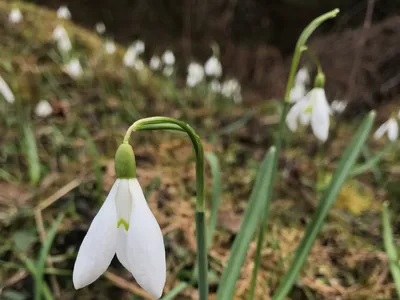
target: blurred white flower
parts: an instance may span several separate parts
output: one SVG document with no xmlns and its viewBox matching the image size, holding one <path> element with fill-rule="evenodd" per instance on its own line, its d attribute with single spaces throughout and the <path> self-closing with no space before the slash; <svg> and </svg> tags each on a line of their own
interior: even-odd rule
<svg viewBox="0 0 400 300">
<path fill-rule="evenodd" d="M 304 84 L 302 83 L 296 83 L 293 87 L 290 92 L 290 102 L 293 103 L 298 101 L 304 97 L 306 93 L 306 89 Z"/>
<path fill-rule="evenodd" d="M 314 134 L 318 139 L 322 141 L 326 141 L 328 137 L 329 132 L 330 114 L 330 107 L 327 101 L 324 89 L 322 88 L 313 88 L 304 98 L 295 103 L 289 111 L 286 120 L 287 125 L 292 132 L 296 131 L 298 127 L 298 120 L 303 125 L 308 125 L 311 121 L 311 126 Z"/>
<path fill-rule="evenodd" d="M 114 42 L 109 40 L 105 42 L 104 47 L 106 53 L 110 55 L 115 53 L 116 51 L 116 46 Z"/>
<path fill-rule="evenodd" d="M 99 22 L 95 24 L 95 29 L 97 33 L 101 35 L 105 33 L 106 29 L 106 27 L 104 23 L 103 22 Z"/>
<path fill-rule="evenodd" d="M 166 65 L 163 70 L 163 75 L 167 77 L 169 77 L 173 74 L 174 70 L 174 69 L 173 65 Z"/>
<path fill-rule="evenodd" d="M 9 22 L 14 24 L 19 23 L 23 20 L 23 16 L 20 10 L 21 9 L 15 8 L 13 9 L 12 9 L 9 15 Z"/>
<path fill-rule="evenodd" d="M 343 113 L 343 112 L 347 106 L 347 102 L 343 100 L 334 100 L 331 104 L 331 110 L 336 113 L 339 114 Z"/>
<path fill-rule="evenodd" d="M 4 97 L 6 101 L 10 103 L 14 103 L 15 99 L 14 95 L 7 83 L 4 80 L 0 75 L 0 94 Z"/>
<path fill-rule="evenodd" d="M 41 100 L 36 106 L 35 110 L 35 114 L 39 117 L 45 118 L 52 114 L 53 110 L 51 105 L 50 104 L 47 100 Z"/>
<path fill-rule="evenodd" d="M 143 41 L 141 40 L 137 40 L 134 44 L 134 48 L 136 52 L 137 55 L 139 55 L 143 53 L 144 53 L 145 49 L 145 45 Z"/>
<path fill-rule="evenodd" d="M 154 56 L 151 57 L 149 64 L 150 69 L 155 70 L 159 70 L 161 66 L 161 61 L 159 57 L 154 55 Z"/>
<path fill-rule="evenodd" d="M 302 84 L 303 86 L 308 84 L 310 80 L 310 78 L 309 73 L 307 68 L 303 67 L 301 68 L 300 68 L 296 74 L 294 81 L 295 85 L 298 84 Z"/>
<path fill-rule="evenodd" d="M 137 53 L 134 45 L 130 45 L 126 51 L 124 55 L 123 62 L 126 67 L 133 67 L 135 63 L 137 57 Z"/>
<path fill-rule="evenodd" d="M 206 75 L 216 77 L 220 77 L 222 74 L 222 66 L 219 60 L 216 56 L 211 56 L 206 62 L 204 66 L 204 68 Z"/>
<path fill-rule="evenodd" d="M 133 275 L 139 285 L 156 299 L 160 299 L 166 280 L 166 260 L 164 242 L 162 232 L 157 221 L 148 205 L 139 182 L 135 177 L 130 179 L 117 179 L 112 187 L 110 192 L 99 211 L 93 220 L 79 249 L 73 269 L 73 284 L 76 289 L 82 288 L 94 282 L 106 271 L 115 255 L 123 266 Z"/>
<path fill-rule="evenodd" d="M 81 65 L 78 59 L 76 58 L 72 58 L 66 65 L 65 64 L 63 69 L 71 78 L 76 79 L 77 79 L 83 75 L 83 70 Z"/>
<path fill-rule="evenodd" d="M 217 80 L 215 79 L 211 81 L 209 85 L 211 91 L 215 93 L 219 93 L 221 90 L 221 83 Z"/>
<path fill-rule="evenodd" d="M 200 83 L 204 78 L 204 71 L 203 66 L 197 63 L 193 62 L 189 64 L 188 68 L 188 72 L 186 80 L 186 83 L 188 87 L 193 87 Z"/>
<path fill-rule="evenodd" d="M 225 81 L 222 85 L 221 90 L 221 94 L 228 98 L 232 98 L 236 104 L 242 103 L 241 87 L 239 82 L 235 79 L 230 79 Z"/>
<path fill-rule="evenodd" d="M 175 57 L 173 52 L 169 50 L 166 50 L 162 56 L 162 61 L 167 65 L 174 65 L 175 63 Z"/>
<path fill-rule="evenodd" d="M 71 19 L 71 14 L 68 8 L 66 7 L 68 6 L 60 6 L 57 11 L 57 17 L 60 19 L 67 19 L 67 20 Z"/>
<path fill-rule="evenodd" d="M 399 127 L 397 121 L 394 117 L 391 117 L 384 123 L 380 126 L 374 134 L 374 138 L 377 139 L 381 138 L 386 132 L 390 141 L 395 141 L 398 137 Z"/>
<path fill-rule="evenodd" d="M 53 34 L 53 39 L 57 42 L 57 46 L 60 52 L 68 52 L 72 49 L 72 45 L 67 31 L 66 30 L 62 25 L 59 25 L 54 29 Z"/>
<path fill-rule="evenodd" d="M 134 62 L 134 63 L 133 67 L 138 71 L 142 70 L 144 68 L 144 64 L 142 60 L 140 59 L 136 59 Z"/>
</svg>

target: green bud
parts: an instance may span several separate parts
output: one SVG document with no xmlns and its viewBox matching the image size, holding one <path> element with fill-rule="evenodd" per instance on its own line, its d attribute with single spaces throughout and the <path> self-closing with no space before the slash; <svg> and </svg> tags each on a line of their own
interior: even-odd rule
<svg viewBox="0 0 400 300">
<path fill-rule="evenodd" d="M 117 178 L 126 179 L 136 178 L 136 167 L 135 156 L 132 148 L 130 144 L 126 143 L 124 143 L 119 146 L 115 155 L 115 170 Z"/>
<path fill-rule="evenodd" d="M 315 78 L 314 83 L 314 87 L 317 88 L 324 88 L 325 84 L 325 77 L 324 73 L 320 72 L 318 72 Z"/>
</svg>

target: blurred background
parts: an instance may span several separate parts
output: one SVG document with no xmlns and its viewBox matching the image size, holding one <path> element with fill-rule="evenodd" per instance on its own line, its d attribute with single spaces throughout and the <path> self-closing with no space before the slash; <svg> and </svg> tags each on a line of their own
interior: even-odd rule
<svg viewBox="0 0 400 300">
<path fill-rule="evenodd" d="M 150 299 L 116 259 L 104 276 L 83 290 L 75 291 L 71 279 L 72 269 L 78 248 L 89 226 L 115 179 L 113 156 L 128 127 L 139 118 L 160 115 L 178 118 L 192 125 L 203 139 L 205 150 L 216 154 L 220 161 L 222 181 L 221 204 L 216 233 L 210 253 L 211 293 L 215 293 L 221 273 L 224 268 L 261 160 L 276 134 L 293 51 L 299 34 L 312 19 L 336 7 L 341 10 L 338 17 L 325 23 L 310 39 L 308 46 L 319 59 L 326 77 L 326 92 L 329 102 L 341 103 L 341 109 L 334 109 L 329 140 L 322 145 L 306 127 L 285 136 L 285 147 L 280 158 L 280 174 L 271 210 L 256 299 L 269 299 L 285 271 L 319 198 L 355 128 L 370 109 L 378 111 L 374 130 L 391 117 L 399 120 L 400 100 L 400 0 L 309 0 L 239 1 L 235 0 L 63 1 L 42 0 L 18 2 L 0 0 L 0 77 L 0 154 L 0 299 L 16 300 L 33 299 L 35 264 L 45 263 L 42 279 L 55 299 Z M 391 144 L 387 138 L 375 139 L 371 136 L 360 163 L 381 152 L 383 158 L 360 176 L 349 178 L 344 187 L 289 299 L 397 299 L 382 243 L 381 224 L 381 204 L 386 200 L 390 201 L 395 241 L 400 235 L 400 204 L 400 157 L 398 139 Z M 168 277 L 165 292 L 190 277 L 195 260 L 195 226 L 194 222 L 195 172 L 191 146 L 182 135 L 166 132 L 140 132 L 132 135 L 131 142 L 136 154 L 139 179 L 152 209 L 163 231 L 167 252 Z M 250 247 L 236 290 L 235 299 L 246 299 L 256 247 L 255 242 Z M 309 71 L 311 79 L 306 88 L 311 89 L 316 69 L 311 59 L 305 55 L 299 64 Z M 196 285 L 185 289 L 176 299 L 196 299 Z M 221 72 L 206 66 L 211 56 L 221 62 Z M 211 169 L 207 166 L 207 196 L 211 195 Z"/>
</svg>

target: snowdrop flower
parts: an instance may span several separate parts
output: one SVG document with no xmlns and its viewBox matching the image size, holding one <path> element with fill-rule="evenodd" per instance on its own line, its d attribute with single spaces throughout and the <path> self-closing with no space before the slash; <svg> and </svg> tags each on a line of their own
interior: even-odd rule
<svg viewBox="0 0 400 300">
<path fill-rule="evenodd" d="M 163 75 L 167 77 L 169 77 L 173 74 L 174 70 L 174 69 L 173 65 L 168 65 L 164 67 L 163 71 Z"/>
<path fill-rule="evenodd" d="M 216 77 L 220 77 L 222 74 L 222 66 L 219 60 L 216 56 L 211 56 L 206 62 L 204 66 L 204 68 L 206 75 Z"/>
<path fill-rule="evenodd" d="M 162 56 L 162 61 L 167 65 L 174 65 L 175 63 L 175 57 L 173 52 L 169 50 L 166 50 Z"/>
<path fill-rule="evenodd" d="M 0 75 L 0 94 L 4 97 L 6 101 L 10 103 L 14 103 L 15 101 L 15 97 L 13 93 L 8 85 Z"/>
<path fill-rule="evenodd" d="M 132 46 L 129 46 L 124 55 L 123 62 L 126 67 L 133 67 L 135 63 L 137 57 L 137 53 L 134 45 L 130 45 Z"/>
<path fill-rule="evenodd" d="M 204 76 L 204 71 L 203 67 L 200 64 L 193 62 L 189 64 L 188 69 L 188 73 L 186 81 L 187 86 L 192 87 L 196 86 L 199 83 L 203 80 Z"/>
<path fill-rule="evenodd" d="M 53 110 L 51 105 L 50 104 L 47 100 L 41 100 L 36 106 L 35 110 L 35 114 L 39 117 L 45 118 L 52 114 Z"/>
<path fill-rule="evenodd" d="M 144 64 L 142 60 L 140 59 L 136 59 L 134 62 L 134 63 L 133 67 L 138 71 L 142 70 L 144 68 Z"/>
<path fill-rule="evenodd" d="M 60 6 L 57 11 L 57 17 L 60 19 L 67 19 L 67 20 L 71 19 L 71 14 L 68 8 L 66 7 L 68 6 Z"/>
<path fill-rule="evenodd" d="M 101 35 L 105 33 L 106 29 L 106 27 L 104 23 L 102 22 L 98 22 L 97 24 L 96 22 L 95 28 L 96 32 Z"/>
<path fill-rule="evenodd" d="M 241 89 L 240 83 L 235 79 L 229 79 L 222 84 L 221 90 L 221 94 L 228 98 L 233 98 L 234 102 L 237 104 L 241 103 L 242 102 Z"/>
<path fill-rule="evenodd" d="M 53 38 L 57 43 L 58 49 L 62 52 L 68 52 L 72 49 L 72 45 L 67 31 L 66 30 L 62 25 L 59 25 L 54 29 L 53 34 Z"/>
<path fill-rule="evenodd" d="M 311 126 L 314 134 L 320 141 L 326 141 L 329 133 L 330 113 L 330 107 L 327 101 L 324 89 L 324 78 L 321 72 L 317 75 L 315 87 L 311 91 L 307 93 L 305 97 L 294 104 L 287 114 L 286 121 L 287 125 L 292 132 L 296 131 L 298 127 L 298 120 L 303 125 L 308 125 L 311 121 Z M 319 75 L 322 82 L 318 81 Z"/>
<path fill-rule="evenodd" d="M 116 51 L 116 46 L 114 42 L 112 41 L 106 41 L 104 45 L 105 52 L 110 55 L 115 53 Z"/>
<path fill-rule="evenodd" d="M 346 101 L 338 100 L 334 100 L 331 104 L 331 110 L 336 113 L 339 114 L 343 113 L 343 112 L 347 106 L 347 102 Z"/>
<path fill-rule="evenodd" d="M 161 297 L 166 278 L 166 264 L 165 251 L 162 232 L 147 203 L 140 185 L 136 177 L 136 168 L 134 154 L 131 146 L 125 143 L 118 148 L 115 158 L 115 167 L 117 178 L 108 196 L 92 222 L 78 252 L 73 271 L 73 283 L 76 289 L 84 287 L 92 283 L 102 275 L 107 269 L 115 254 L 123 266 L 131 273 L 141 287 L 157 299 Z"/>
<path fill-rule="evenodd" d="M 394 117 L 392 117 L 390 118 L 378 128 L 374 135 L 374 138 L 377 139 L 381 138 L 386 132 L 390 141 L 395 141 L 398 137 L 399 127 L 397 121 Z"/>
<path fill-rule="evenodd" d="M 298 101 L 304 97 L 306 93 L 306 89 L 304 84 L 302 83 L 296 83 L 293 87 L 290 92 L 290 102 L 293 103 Z"/>
<path fill-rule="evenodd" d="M 215 93 L 219 93 L 221 90 L 221 85 L 219 81 L 215 79 L 211 81 L 209 85 L 211 91 Z"/>
<path fill-rule="evenodd" d="M 308 68 L 303 67 L 301 68 L 300 68 L 296 74 L 295 79 L 294 78 L 295 85 L 297 84 L 301 84 L 305 85 L 309 84 L 310 78 L 309 73 L 307 69 Z"/>
<path fill-rule="evenodd" d="M 81 65 L 78 59 L 77 58 L 73 58 L 65 65 L 64 66 L 63 70 L 71 77 L 74 79 L 77 79 L 83 75 L 83 70 Z"/>
<path fill-rule="evenodd" d="M 139 40 L 134 43 L 134 48 L 138 56 L 139 55 L 141 54 L 144 53 L 145 49 L 145 45 L 143 41 Z"/>
<path fill-rule="evenodd" d="M 157 56 L 152 56 L 150 60 L 149 65 L 150 69 L 155 70 L 156 70 L 160 69 L 161 65 L 161 61 L 159 57 Z"/>
<path fill-rule="evenodd" d="M 22 13 L 21 13 L 20 9 L 16 8 L 12 9 L 9 15 L 9 22 L 14 24 L 19 23 L 22 21 L 23 17 Z"/>
</svg>

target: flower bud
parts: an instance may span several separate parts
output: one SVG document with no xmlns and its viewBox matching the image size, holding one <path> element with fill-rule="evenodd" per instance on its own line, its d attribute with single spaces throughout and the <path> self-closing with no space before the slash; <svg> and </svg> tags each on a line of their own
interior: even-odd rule
<svg viewBox="0 0 400 300">
<path fill-rule="evenodd" d="M 324 88 L 325 84 L 325 77 L 324 73 L 320 72 L 319 71 L 315 78 L 314 83 L 314 87 L 317 88 Z"/>
<path fill-rule="evenodd" d="M 136 178 L 136 165 L 134 153 L 132 148 L 130 144 L 126 143 L 122 143 L 118 148 L 115 157 L 115 170 L 117 178 L 123 179 L 127 179 Z"/>
</svg>

